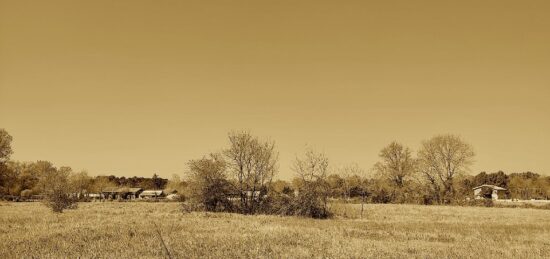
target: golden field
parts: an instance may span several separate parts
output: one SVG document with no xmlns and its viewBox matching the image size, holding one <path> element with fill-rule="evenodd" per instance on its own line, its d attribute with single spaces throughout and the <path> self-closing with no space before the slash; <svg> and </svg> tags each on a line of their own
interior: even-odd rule
<svg viewBox="0 0 550 259">
<path fill-rule="evenodd" d="M 316 257 L 339 258 L 380 257 L 455 258 L 476 257 L 537 258 L 550 257 L 550 210 L 527 209 L 404 205 L 366 205 L 364 218 L 358 218 L 359 205 L 333 205 L 338 215 L 334 219 L 320 220 L 292 217 L 264 216 L 247 216 L 223 213 L 182 213 L 178 203 L 107 202 L 103 203 L 80 203 L 78 210 L 68 210 L 61 214 L 52 213 L 40 203 L 0 203 L 0 258 L 116 258 L 158 258 L 169 257 L 161 241 L 161 236 L 172 258 L 305 258 Z"/>
</svg>

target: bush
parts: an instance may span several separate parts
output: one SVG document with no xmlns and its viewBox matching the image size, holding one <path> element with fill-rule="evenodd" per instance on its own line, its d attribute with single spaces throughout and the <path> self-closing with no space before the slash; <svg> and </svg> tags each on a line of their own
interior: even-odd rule
<svg viewBox="0 0 550 259">
<path fill-rule="evenodd" d="M 372 191 L 372 194 L 370 198 L 371 202 L 376 203 L 385 203 L 383 204 L 390 203 L 392 200 L 391 193 L 385 189 L 383 188 L 380 189 L 375 191 Z"/>
<path fill-rule="evenodd" d="M 188 193 L 186 193 L 188 204 L 184 205 L 195 210 L 202 210 L 214 212 L 231 212 L 235 211 L 235 207 L 230 200 L 231 195 L 234 191 L 231 184 L 227 179 L 226 164 L 220 155 L 214 154 L 198 160 L 192 160 L 188 162 L 190 168 L 189 175 L 190 176 Z"/>
<path fill-rule="evenodd" d="M 294 215 L 293 202 L 293 197 L 287 194 L 281 193 L 271 193 L 266 199 L 262 200 L 261 205 L 257 211 L 257 212 L 265 214 L 279 215 L 286 216 Z"/>
<path fill-rule="evenodd" d="M 300 194 L 296 196 L 281 194 L 272 195 L 264 201 L 263 213 L 285 216 L 300 216 L 320 219 L 324 219 L 332 217 L 332 213 L 326 205 L 322 195 L 312 191 L 308 192 L 303 190 Z"/>
<path fill-rule="evenodd" d="M 292 208 L 294 211 L 294 215 L 322 219 L 330 218 L 332 215 L 325 203 L 325 201 L 321 200 L 318 195 L 314 192 L 305 192 L 305 193 L 298 195 L 294 200 Z"/>
<path fill-rule="evenodd" d="M 77 200 L 76 198 L 69 197 L 64 191 L 60 189 L 56 189 L 49 193 L 44 201 L 44 202 L 47 207 L 51 208 L 53 212 L 60 213 L 61 213 L 66 209 L 76 209 L 78 205 Z"/>
</svg>

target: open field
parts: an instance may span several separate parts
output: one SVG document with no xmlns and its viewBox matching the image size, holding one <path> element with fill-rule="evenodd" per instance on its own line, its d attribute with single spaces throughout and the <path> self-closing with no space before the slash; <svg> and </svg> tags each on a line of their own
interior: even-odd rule
<svg viewBox="0 0 550 259">
<path fill-rule="evenodd" d="M 461 257 L 482 257 L 531 258 L 550 257 L 550 210 L 506 208 L 454 207 L 403 205 L 366 205 L 366 216 L 362 219 L 357 219 L 359 205 L 338 205 L 338 214 L 346 213 L 346 218 L 341 216 L 331 220 L 318 220 L 290 217 L 264 216 L 244 216 L 235 214 L 181 213 L 177 203 L 130 203 L 109 202 L 105 203 L 83 203 L 78 210 L 69 210 L 61 214 L 53 214 L 39 203 L 0 203 L 0 258 L 19 258 L 23 257 L 106 258 L 120 257 L 161 258 L 167 255 L 162 244 L 161 235 L 172 258 L 220 257 L 276 258 L 317 257 L 345 258 L 352 257 L 420 257 L 424 258 Z"/>
</svg>

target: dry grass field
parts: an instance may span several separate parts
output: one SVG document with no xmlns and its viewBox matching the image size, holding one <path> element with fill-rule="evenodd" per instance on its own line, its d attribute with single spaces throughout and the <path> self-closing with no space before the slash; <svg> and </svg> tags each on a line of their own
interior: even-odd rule
<svg viewBox="0 0 550 259">
<path fill-rule="evenodd" d="M 330 220 L 318 220 L 290 217 L 264 216 L 245 216 L 234 214 L 191 213 L 185 214 L 181 212 L 177 203 L 130 203 L 108 202 L 104 203 L 83 203 L 78 210 L 69 210 L 61 214 L 53 214 L 39 203 L 0 203 L 0 258 L 28 258 L 32 257 L 49 258 L 157 258 L 168 257 L 162 241 L 173 258 L 303 258 L 318 257 L 341 258 L 379 257 L 456 258 L 476 257 L 537 258 L 550 257 L 550 210 L 506 208 L 454 207 L 403 205 L 366 205 L 366 216 L 362 219 L 357 218 L 359 206 L 353 205 L 335 205 L 339 216 Z"/>
</svg>

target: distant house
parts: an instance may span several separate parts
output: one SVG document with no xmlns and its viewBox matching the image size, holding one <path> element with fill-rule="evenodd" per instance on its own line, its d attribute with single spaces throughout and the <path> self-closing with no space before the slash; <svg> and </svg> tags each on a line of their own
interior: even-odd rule
<svg viewBox="0 0 550 259">
<path fill-rule="evenodd" d="M 139 198 L 139 196 L 143 191 L 143 189 L 141 188 L 128 188 L 128 192 L 127 195 L 128 199 L 135 199 Z"/>
<path fill-rule="evenodd" d="M 115 187 L 114 187 L 107 187 L 103 189 L 101 194 L 104 198 L 111 199 L 134 199 L 138 198 L 140 194 L 143 190 L 140 188 Z"/>
<path fill-rule="evenodd" d="M 478 186 L 473 188 L 474 194 L 474 198 L 477 199 L 487 199 L 498 200 L 499 198 L 499 192 L 502 192 L 507 190 L 505 188 L 493 185 L 483 184 L 485 185 Z"/>
<path fill-rule="evenodd" d="M 119 187 L 106 187 L 101 190 L 101 193 L 104 199 L 116 199 L 120 198 L 120 194 Z"/>
<path fill-rule="evenodd" d="M 139 198 L 145 199 L 149 199 L 164 198 L 166 195 L 164 191 L 162 190 L 145 190 L 139 194 Z"/>
</svg>

